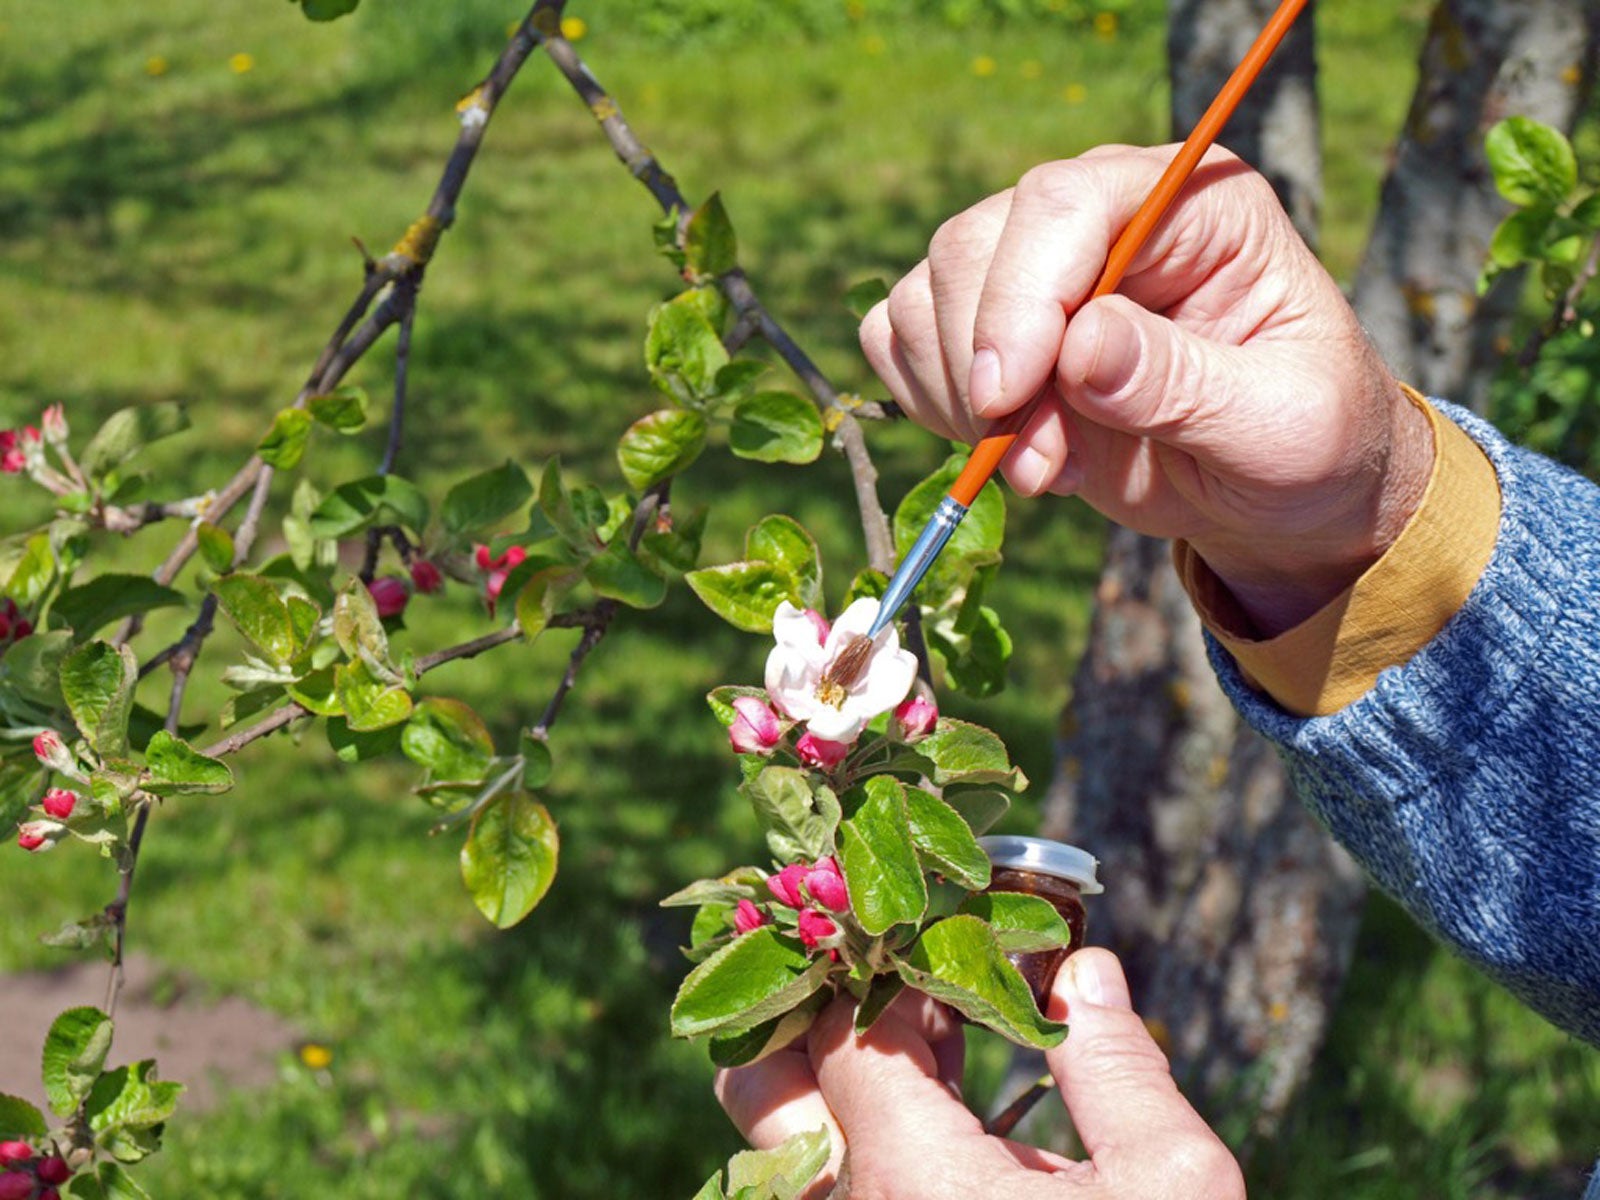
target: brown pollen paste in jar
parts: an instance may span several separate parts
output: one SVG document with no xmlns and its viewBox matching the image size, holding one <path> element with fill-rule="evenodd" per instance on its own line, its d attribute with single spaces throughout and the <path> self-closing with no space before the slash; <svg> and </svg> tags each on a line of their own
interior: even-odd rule
<svg viewBox="0 0 1600 1200">
<path fill-rule="evenodd" d="M 1040 1010 L 1044 1010 L 1055 977 L 1063 960 L 1084 944 L 1086 913 L 1081 896 L 1101 893 L 1103 889 L 1096 876 L 1097 860 L 1081 848 L 1046 839 L 1016 836 L 997 836 L 978 839 L 992 862 L 991 882 L 986 892 L 1024 893 L 1045 899 L 1061 914 L 1071 932 L 1068 946 L 1038 952 L 1013 952 L 1006 955 L 1029 985 Z"/>
</svg>

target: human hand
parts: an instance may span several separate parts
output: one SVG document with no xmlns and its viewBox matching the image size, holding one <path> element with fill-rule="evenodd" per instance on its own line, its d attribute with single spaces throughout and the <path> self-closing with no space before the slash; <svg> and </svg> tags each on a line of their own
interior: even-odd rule
<svg viewBox="0 0 1600 1200">
<path fill-rule="evenodd" d="M 1051 1014 L 1070 1023 L 1068 1037 L 1045 1056 L 1089 1157 L 1081 1162 L 983 1132 L 981 1122 L 959 1099 L 963 1033 L 947 1010 L 924 997 L 905 993 L 862 1039 L 852 1032 L 853 1004 L 843 998 L 824 1011 L 802 1044 L 747 1067 L 718 1073 L 717 1094 L 734 1122 L 757 1148 L 771 1148 L 796 1133 L 826 1126 L 833 1137 L 834 1157 L 806 1196 L 811 1200 L 827 1196 L 848 1157 L 844 1194 L 855 1200 L 968 1200 L 992 1195 L 1037 1200 L 1241 1200 L 1245 1193 L 1241 1172 L 1228 1150 L 1179 1093 L 1163 1055 L 1131 1007 L 1125 978 L 1114 955 L 1091 947 L 1069 957 L 1058 976 L 1050 1003 Z"/>
<path fill-rule="evenodd" d="M 940 435 L 974 443 L 996 419 L 1042 399 L 1002 467 L 1019 493 L 1076 493 L 1115 520 L 1150 535 L 1187 538 L 1268 635 L 1295 624 L 1349 585 L 1397 536 L 1421 498 L 1432 465 L 1432 432 L 1373 350 L 1339 289 L 1299 238 L 1266 182 L 1231 154 L 1213 149 L 1133 262 L 1116 295 L 1088 301 L 1113 242 L 1171 159 L 1175 148 L 1102 147 L 1078 158 L 1034 168 L 1011 190 L 989 198 L 940 226 L 924 259 L 864 318 L 860 341 L 872 366 L 910 417 Z"/>
</svg>

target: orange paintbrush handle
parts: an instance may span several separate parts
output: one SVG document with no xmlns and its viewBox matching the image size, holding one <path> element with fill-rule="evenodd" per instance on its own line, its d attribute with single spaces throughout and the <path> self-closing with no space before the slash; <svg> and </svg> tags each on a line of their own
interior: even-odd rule
<svg viewBox="0 0 1600 1200">
<path fill-rule="evenodd" d="M 1283 0 L 1199 121 L 1140 208 L 1114 242 L 1091 298 L 1097 298 L 1114 292 L 1134 259 L 1253 84 L 1309 0 Z M 996 424 L 996 431 L 980 440 L 948 494 L 959 503 L 969 507 L 1010 449 L 1035 407 L 1032 403 Z"/>
</svg>

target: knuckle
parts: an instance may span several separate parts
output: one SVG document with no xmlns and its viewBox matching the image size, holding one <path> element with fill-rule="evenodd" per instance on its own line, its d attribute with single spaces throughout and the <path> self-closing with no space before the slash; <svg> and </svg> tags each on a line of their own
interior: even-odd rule
<svg viewBox="0 0 1600 1200">
<path fill-rule="evenodd" d="M 906 276 L 892 288 L 885 302 L 888 322 L 892 329 L 903 338 L 909 333 L 917 331 L 926 324 L 931 314 L 928 289 L 924 273 L 919 271 Z"/>
<path fill-rule="evenodd" d="M 1213 1135 L 1195 1136 L 1175 1138 L 1169 1145 L 1169 1155 L 1166 1167 L 1175 1186 L 1173 1194 L 1200 1200 L 1244 1200 L 1246 1193 L 1242 1172 L 1236 1160 L 1223 1143 Z"/>
<path fill-rule="evenodd" d="M 1148 1033 L 1137 1016 L 1128 1013 L 1119 1015 L 1126 1018 L 1124 1028 L 1105 1031 L 1078 1046 L 1072 1058 L 1071 1071 L 1102 1081 L 1134 1077 L 1166 1080 L 1165 1084 L 1175 1090 L 1167 1058 Z"/>
<path fill-rule="evenodd" d="M 1015 188 L 1018 203 L 1049 208 L 1056 208 L 1071 204 L 1081 198 L 1088 180 L 1088 172 L 1078 160 L 1061 160 L 1038 165 L 1025 172 Z"/>
</svg>

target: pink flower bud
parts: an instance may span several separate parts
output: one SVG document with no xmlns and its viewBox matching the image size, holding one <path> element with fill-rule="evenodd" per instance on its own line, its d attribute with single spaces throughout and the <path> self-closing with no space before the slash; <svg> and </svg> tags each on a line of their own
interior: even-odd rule
<svg viewBox="0 0 1600 1200">
<path fill-rule="evenodd" d="M 48 769 L 70 775 L 77 775 L 77 765 L 74 757 L 64 744 L 59 734 L 53 730 L 45 730 L 34 737 L 33 749 L 38 761 Z"/>
<path fill-rule="evenodd" d="M 25 446 L 32 445 L 36 445 L 42 442 L 42 434 L 38 428 L 30 425 L 25 427 L 20 434 L 19 443 Z"/>
<path fill-rule="evenodd" d="M 47 1187 L 38 1193 L 37 1200 L 60 1200 L 60 1193 L 55 1187 Z"/>
<path fill-rule="evenodd" d="M 11 474 L 20 474 L 25 470 L 27 463 L 26 455 L 18 444 L 18 436 L 15 430 L 2 430 L 0 434 L 0 471 Z"/>
<path fill-rule="evenodd" d="M 403 612 L 408 602 L 410 593 L 404 581 L 388 576 L 372 580 L 367 586 L 374 601 L 379 616 L 386 619 L 398 616 Z"/>
<path fill-rule="evenodd" d="M 770 916 L 764 912 L 748 899 L 741 899 L 736 906 L 734 917 L 734 926 L 739 934 L 745 934 L 770 922 Z"/>
<path fill-rule="evenodd" d="M 33 1174 L 22 1171 L 11 1171 L 0 1175 L 0 1200 L 29 1200 L 34 1196 L 35 1182 Z"/>
<path fill-rule="evenodd" d="M 73 1173 L 63 1158 L 53 1156 L 42 1159 L 36 1168 L 39 1179 L 46 1184 L 58 1184 L 63 1183 L 70 1179 Z"/>
<path fill-rule="evenodd" d="M 30 1161 L 33 1155 L 33 1148 L 28 1142 L 14 1140 L 0 1142 L 0 1167 Z"/>
<path fill-rule="evenodd" d="M 9 602 L 4 606 L 0 606 L 0 642 L 6 642 L 10 640 L 13 628 L 13 618 L 14 608 Z"/>
<path fill-rule="evenodd" d="M 418 592 L 425 594 L 432 594 L 437 592 L 443 587 L 444 579 L 442 572 L 433 562 L 425 559 L 416 559 L 410 565 L 410 575 L 413 585 Z"/>
<path fill-rule="evenodd" d="M 894 725 L 901 740 L 908 742 L 922 738 L 933 731 L 938 721 L 939 711 L 930 690 L 919 682 L 910 696 L 893 710 Z"/>
<path fill-rule="evenodd" d="M 60 821 L 65 821 L 71 816 L 79 796 L 70 790 L 59 788 L 51 788 L 42 800 L 42 807 L 49 816 Z"/>
<path fill-rule="evenodd" d="M 803 944 L 809 949 L 815 949 L 820 942 L 837 934 L 838 928 L 831 918 L 810 908 L 800 911 L 798 918 L 798 935 Z"/>
<path fill-rule="evenodd" d="M 42 414 L 41 421 L 44 437 L 53 444 L 60 446 L 68 440 L 69 430 L 62 404 L 57 403 L 47 407 Z"/>
<path fill-rule="evenodd" d="M 476 544 L 474 548 L 474 560 L 481 571 L 488 571 L 493 564 L 488 546 L 484 544 Z"/>
<path fill-rule="evenodd" d="M 767 884 L 769 889 L 778 901 L 789 907 L 799 909 L 805 902 L 799 888 L 809 870 L 805 865 L 796 863 L 788 865 L 777 875 L 768 877 Z"/>
<path fill-rule="evenodd" d="M 728 730 L 731 745 L 737 753 L 769 753 L 782 738 L 782 726 L 776 714 L 769 706 L 753 696 L 742 696 L 734 699 L 732 705 L 737 715 Z"/>
<path fill-rule="evenodd" d="M 18 832 L 18 845 L 23 849 L 30 852 L 37 852 L 51 848 L 64 827 L 53 821 L 39 820 L 20 824 Z"/>
<path fill-rule="evenodd" d="M 813 767 L 830 770 L 838 765 L 847 755 L 850 748 L 847 744 L 819 738 L 808 732 L 799 739 L 796 745 L 796 751 L 802 762 Z"/>
<path fill-rule="evenodd" d="M 843 912 L 849 910 L 850 904 L 847 888 L 837 865 L 830 856 L 819 860 L 805 876 L 805 889 L 812 899 L 826 908 L 835 912 Z"/>
<path fill-rule="evenodd" d="M 803 613 L 805 617 L 812 625 L 816 632 L 819 646 L 826 643 L 830 630 L 830 624 L 822 614 L 816 610 L 807 608 Z"/>
</svg>

